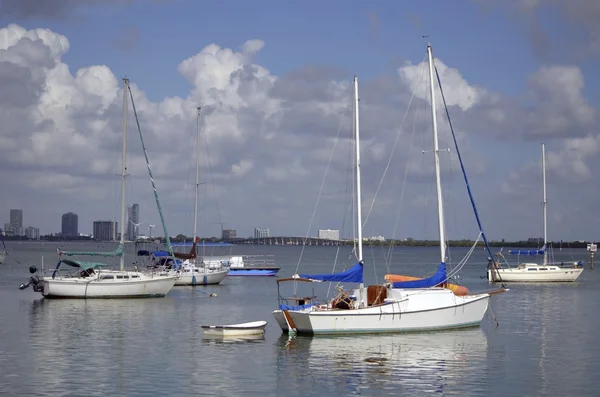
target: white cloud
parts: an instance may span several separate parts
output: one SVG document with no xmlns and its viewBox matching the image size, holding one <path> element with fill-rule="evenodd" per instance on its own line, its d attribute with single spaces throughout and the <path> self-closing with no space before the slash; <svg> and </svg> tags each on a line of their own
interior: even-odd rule
<svg viewBox="0 0 600 397">
<path fill-rule="evenodd" d="M 189 188 L 195 169 L 196 106 L 202 106 L 202 124 L 201 179 L 207 182 L 200 201 L 210 220 L 205 233 L 216 235 L 219 230 L 214 202 L 218 202 L 222 218 L 243 235 L 258 225 L 267 225 L 276 234 L 304 234 L 337 132 L 343 137 L 337 144 L 317 216 L 322 227 L 341 227 L 339 213 L 344 205 L 350 171 L 351 75 L 338 69 L 304 65 L 281 77 L 253 60 L 265 43 L 257 39 L 246 41 L 238 52 L 213 43 L 179 63 L 177 70 L 192 84 L 188 95 L 168 97 L 154 103 L 132 77 L 131 86 L 170 232 L 190 233 L 192 208 Z M 107 65 L 92 65 L 71 71 L 62 56 L 70 49 L 68 38 L 46 29 L 27 30 L 14 24 L 0 30 L 0 119 L 0 178 L 5 196 L 3 210 L 24 208 L 26 223 L 41 226 L 43 232 L 57 231 L 62 212 L 79 212 L 82 231 L 89 231 L 93 220 L 110 218 L 117 212 L 120 164 L 122 88 L 120 79 Z M 593 176 L 600 144 L 594 127 L 596 111 L 583 96 L 585 82 L 579 69 L 572 66 L 544 67 L 531 76 L 524 96 L 528 106 L 516 98 L 508 98 L 469 83 L 459 70 L 436 60 L 476 198 L 483 200 L 482 212 L 497 220 L 496 211 L 511 211 L 516 199 L 506 188 L 533 179 L 538 154 L 515 164 L 497 151 L 497 141 L 531 139 L 543 135 L 555 141 L 548 153 L 549 168 L 556 177 L 587 184 Z M 391 232 L 390 214 L 395 213 L 413 134 L 415 138 L 403 204 L 408 205 L 400 234 L 406 238 L 421 217 L 432 174 L 431 153 L 420 153 L 431 148 L 431 121 L 424 105 L 428 100 L 428 90 L 420 90 L 400 132 L 399 128 L 413 89 L 419 81 L 423 65 L 403 65 L 394 76 L 378 76 L 360 81 L 363 188 L 365 200 L 373 196 L 397 135 L 399 144 L 369 222 L 378 230 Z M 130 108 L 127 203 L 139 202 L 145 223 L 159 224 L 133 115 Z M 458 163 L 441 154 L 446 193 L 451 191 L 450 180 L 461 196 L 463 189 Z M 440 148 L 453 147 L 444 118 L 440 117 Z M 468 235 L 473 228 L 465 226 L 460 235 Z M 491 182 L 485 177 L 491 172 L 497 179 Z M 449 206 L 465 216 L 463 208 Z M 525 164 L 530 173 L 518 170 Z"/>
</svg>

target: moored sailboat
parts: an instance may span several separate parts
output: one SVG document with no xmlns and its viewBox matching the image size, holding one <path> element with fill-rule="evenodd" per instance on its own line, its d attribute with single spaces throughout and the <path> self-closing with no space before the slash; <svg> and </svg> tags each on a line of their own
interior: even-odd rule
<svg viewBox="0 0 600 397">
<path fill-rule="evenodd" d="M 517 266 L 510 266 L 506 260 L 503 260 L 504 266 L 500 263 L 500 259 L 505 257 L 500 253 L 496 256 L 497 260 L 490 262 L 487 272 L 488 281 L 493 282 L 572 282 L 576 281 L 583 271 L 583 266 L 577 263 L 566 265 L 549 263 L 548 258 L 547 221 L 546 169 L 545 162 L 545 145 L 542 143 L 542 162 L 543 206 L 543 227 L 544 243 L 541 249 L 510 250 L 509 254 L 514 255 L 535 256 L 542 255 L 542 264 L 529 262 L 521 263 Z"/>
<path fill-rule="evenodd" d="M 354 78 L 354 126 L 356 150 L 355 157 L 356 168 L 357 236 L 357 263 L 345 272 L 330 274 L 299 274 L 289 279 L 278 280 L 278 284 L 283 281 L 308 282 L 351 282 L 360 284 L 358 288 L 348 291 L 338 288 L 339 295 L 330 302 L 320 301 L 315 295 L 302 298 L 286 298 L 279 295 L 279 308 L 272 313 L 283 331 L 305 334 L 391 333 L 395 332 L 428 331 L 476 326 L 480 324 L 487 310 L 491 293 L 456 295 L 452 290 L 445 287 L 450 275 L 446 270 L 446 245 L 444 225 L 443 200 L 440 177 L 434 83 L 434 67 L 431 46 L 427 46 L 431 92 L 432 120 L 433 124 L 435 169 L 438 205 L 438 225 L 440 237 L 440 256 L 441 262 L 436 273 L 431 277 L 418 280 L 396 282 L 383 285 L 371 285 L 365 288 L 363 282 L 362 232 L 360 174 L 360 151 L 358 81 Z"/>
<path fill-rule="evenodd" d="M 152 272 L 148 273 L 124 270 L 124 259 L 125 233 L 121 233 L 119 245 L 116 250 L 109 252 L 58 251 L 59 259 L 50 276 L 37 276 L 37 269 L 34 265 L 30 267 L 31 276 L 29 282 L 22 284 L 19 288 L 24 289 L 31 285 L 35 291 L 40 293 L 46 298 L 126 298 L 163 297 L 169 292 L 175 283 L 176 277 Z M 123 84 L 122 156 L 121 179 L 121 228 L 125 223 L 126 164 L 127 144 L 127 118 L 129 86 L 129 79 L 123 78 Z M 113 257 L 120 257 L 120 270 L 110 270 L 107 263 L 85 261 L 77 259 L 65 259 L 72 256 Z M 63 265 L 75 270 L 74 274 L 65 274 Z"/>
</svg>

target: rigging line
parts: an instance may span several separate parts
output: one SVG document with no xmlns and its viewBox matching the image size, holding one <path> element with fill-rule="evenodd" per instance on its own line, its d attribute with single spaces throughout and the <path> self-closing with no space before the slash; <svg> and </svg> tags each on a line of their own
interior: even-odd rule
<svg viewBox="0 0 600 397">
<path fill-rule="evenodd" d="M 211 176 L 212 187 L 215 198 L 216 207 L 217 211 L 217 215 L 219 222 L 222 226 L 222 221 L 220 211 L 219 203 L 217 197 L 215 180 L 214 176 L 211 162 L 209 154 L 208 143 L 207 136 L 205 128 L 205 123 L 201 123 L 201 129 L 203 133 L 205 145 L 207 160 L 209 168 L 209 172 Z"/>
<path fill-rule="evenodd" d="M 313 210 L 309 223 L 308 229 L 303 242 L 300 255 L 298 261 L 295 272 L 297 275 L 302 258 L 304 250 L 306 245 L 306 241 L 309 237 L 312 225 L 322 193 L 333 156 L 334 151 L 338 141 L 344 118 L 348 110 L 348 106 L 347 105 L 341 116 L 338 128 L 332 149 L 331 149 L 326 168 L 325 173 L 322 180 L 317 198 Z M 349 85 L 348 91 L 351 92 L 353 90 L 353 86 Z"/>
<path fill-rule="evenodd" d="M 434 66 L 435 71 L 445 111 L 447 117 L 453 140 L 463 175 L 467 190 L 474 212 L 479 229 L 482 235 L 483 240 L 487 251 L 489 256 L 489 260 L 493 260 L 493 255 L 491 252 L 487 238 L 483 229 L 471 190 L 469 182 L 467 177 L 466 172 L 458 146 L 452 122 L 450 116 L 445 97 L 442 86 L 440 76 L 438 72 L 437 67 Z M 498 271 L 499 277 L 502 284 L 505 288 L 505 285 Z"/>
<path fill-rule="evenodd" d="M 395 240 L 397 231 L 399 225 L 400 215 L 408 174 L 410 167 L 416 133 L 416 123 L 419 104 L 422 99 L 418 98 L 415 108 L 417 111 L 414 112 L 412 133 L 411 138 L 411 143 L 409 148 L 409 152 L 404 174 L 403 182 L 402 182 L 396 218 L 392 235 L 392 240 Z M 390 273 L 391 262 L 393 253 L 393 243 L 390 241 L 390 247 L 387 259 L 387 269 Z M 424 78 L 426 69 L 424 61 L 422 63 L 422 72 L 417 85 L 420 86 Z M 410 102 L 409 107 L 410 109 Z"/>
<path fill-rule="evenodd" d="M 390 167 L 391 162 L 401 133 L 403 129 L 404 122 L 405 122 L 409 112 L 411 105 L 416 93 L 417 87 L 421 87 L 418 83 L 413 90 L 405 113 L 399 128 L 393 145 L 391 151 L 390 156 L 387 163 L 383 174 L 378 186 L 376 190 L 368 212 L 363 223 L 363 227 L 367 223 L 377 197 L 379 191 L 382 185 L 386 175 Z M 424 65 L 425 57 L 421 62 L 423 69 L 423 75 L 424 73 Z M 421 79 L 424 78 L 422 74 Z"/>
<path fill-rule="evenodd" d="M 168 232 L 166 226 L 156 187 L 149 160 L 141 129 L 132 92 L 131 87 L 132 86 L 128 86 L 129 91 L 133 110 L 140 139 L 145 159 L 153 190 L 155 198 L 161 221 L 165 235 L 165 240 L 167 245 L 167 249 L 170 256 L 174 257 L 173 247 L 171 243 L 170 237 Z"/>
</svg>

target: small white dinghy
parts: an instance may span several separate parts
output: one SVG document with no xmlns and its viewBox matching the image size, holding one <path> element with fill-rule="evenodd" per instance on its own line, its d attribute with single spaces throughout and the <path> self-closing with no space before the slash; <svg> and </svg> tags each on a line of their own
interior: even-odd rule
<svg viewBox="0 0 600 397">
<path fill-rule="evenodd" d="M 238 324 L 224 325 L 203 325 L 202 327 L 205 335 L 210 336 L 237 336 L 256 335 L 260 335 L 264 333 L 268 321 L 253 321 L 255 322 L 250 322 Z"/>
</svg>

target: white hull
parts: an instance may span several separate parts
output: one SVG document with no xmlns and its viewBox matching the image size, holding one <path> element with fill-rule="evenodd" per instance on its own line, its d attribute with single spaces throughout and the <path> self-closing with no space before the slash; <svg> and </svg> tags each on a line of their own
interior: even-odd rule
<svg viewBox="0 0 600 397">
<path fill-rule="evenodd" d="M 220 267 L 217 269 L 212 269 L 206 266 L 184 265 L 183 270 L 171 273 L 179 278 L 175 282 L 175 286 L 205 285 L 212 285 L 221 283 L 228 274 L 228 268 Z"/>
<path fill-rule="evenodd" d="M 40 284 L 43 286 L 42 295 L 47 298 L 128 298 L 161 297 L 166 295 L 174 285 L 176 278 L 172 276 L 148 275 L 138 272 L 102 271 L 90 277 L 57 277 L 53 279 L 50 277 L 44 277 Z M 116 278 L 113 276 L 122 277 L 126 275 L 130 278 Z M 114 278 L 102 278 L 110 275 Z"/>
<path fill-rule="evenodd" d="M 205 335 L 210 336 L 218 336 L 222 337 L 233 336 L 243 336 L 260 335 L 264 334 L 265 326 L 266 328 L 267 322 L 265 321 L 258 321 L 254 322 L 240 324 L 207 326 L 202 326 Z"/>
<path fill-rule="evenodd" d="M 489 294 L 484 294 L 465 296 L 455 296 L 452 291 L 441 288 L 398 290 L 391 289 L 392 299 L 386 299 L 386 304 L 357 309 L 345 310 L 333 309 L 321 310 L 317 307 L 295 311 L 287 310 L 288 318 L 298 334 L 333 334 L 410 332 L 429 331 L 478 326 L 482 320 L 489 303 Z M 284 332 L 288 332 L 289 328 L 283 311 L 276 309 L 273 313 L 276 320 Z"/>
<path fill-rule="evenodd" d="M 572 282 L 576 281 L 583 271 L 582 267 L 565 268 L 556 266 L 552 266 L 532 265 L 522 265 L 516 268 L 504 268 L 488 270 L 488 281 L 493 282 L 497 282 L 501 281 L 506 282 Z"/>
</svg>

